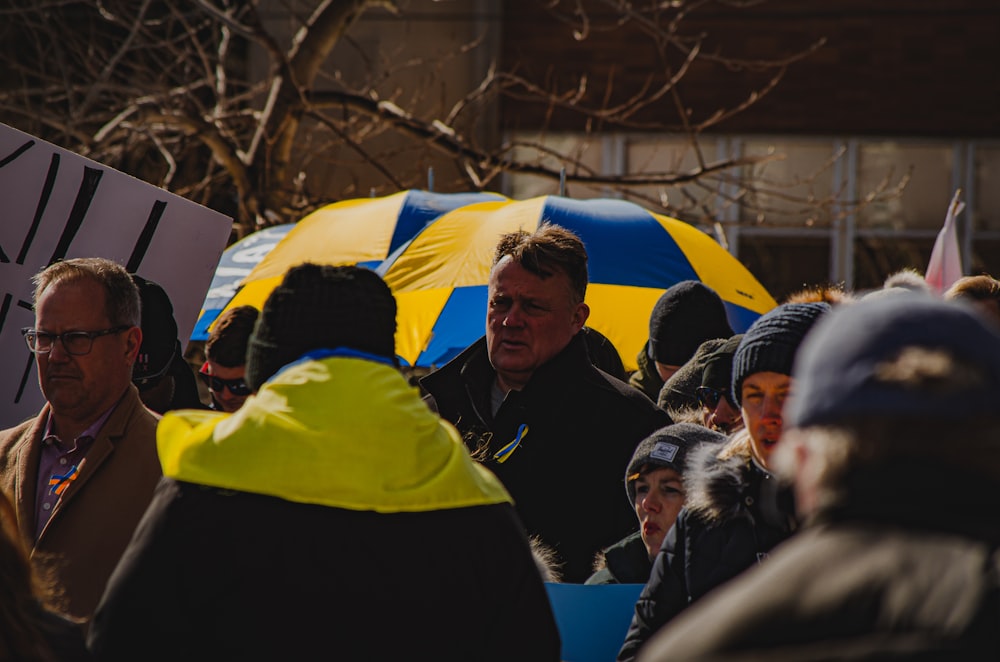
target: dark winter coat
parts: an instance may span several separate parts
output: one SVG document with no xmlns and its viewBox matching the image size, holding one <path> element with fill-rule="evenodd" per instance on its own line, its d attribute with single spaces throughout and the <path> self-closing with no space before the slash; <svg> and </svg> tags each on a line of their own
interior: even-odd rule
<svg viewBox="0 0 1000 662">
<path fill-rule="evenodd" d="M 651 401 L 658 402 L 660 392 L 665 382 L 660 376 L 656 368 L 655 362 L 647 356 L 646 344 L 642 349 L 637 356 L 637 370 L 632 373 L 629 377 L 628 384 L 639 390 L 649 397 Z"/>
<path fill-rule="evenodd" d="M 793 530 L 793 506 L 777 488 L 776 480 L 758 466 L 751 458 L 747 444 L 740 444 L 747 449 L 720 460 L 718 447 L 707 446 L 697 449 L 691 456 L 685 476 L 688 497 L 686 504 L 665 539 L 660 553 L 654 561 L 650 578 L 636 605 L 636 611 L 618 659 L 631 661 L 652 634 L 696 600 L 764 559 L 773 547 L 787 538 Z M 745 431 L 741 431 L 726 447 L 745 437 Z"/>
<path fill-rule="evenodd" d="M 562 352 L 538 369 L 522 391 L 510 391 L 494 418 L 491 414 L 490 395 L 496 376 L 488 358 L 484 337 L 446 365 L 420 380 L 421 386 L 429 393 L 434 407 L 462 433 L 470 450 L 498 476 L 510 493 L 529 535 L 538 537 L 556 553 L 563 565 L 560 573 L 566 582 L 582 583 L 591 575 L 594 555 L 636 529 L 635 515 L 624 497 L 624 473 L 636 445 L 651 432 L 670 423 L 669 416 L 643 394 L 592 366 L 583 340 L 578 334 Z M 522 423 L 528 427 L 521 443 L 502 464 L 493 456 L 515 438 Z"/>
<path fill-rule="evenodd" d="M 599 584 L 644 584 L 648 581 L 652 565 L 647 549 L 640 532 L 635 532 L 606 549 L 600 557 L 603 566 L 592 575 L 585 583 L 590 585 Z"/>
<path fill-rule="evenodd" d="M 559 640 L 543 586 L 520 524 L 509 504 L 413 513 L 376 513 L 289 502 L 276 497 L 222 490 L 164 478 L 131 546 L 114 576 L 91 628 L 90 641 L 98 660 L 313 660 L 558 660 Z"/>
<path fill-rule="evenodd" d="M 1000 530 L 996 514 L 1000 509 L 1000 483 L 926 464 L 920 468 L 911 464 L 865 476 L 852 475 L 853 504 L 833 511 L 776 549 L 768 561 L 686 611 L 655 636 L 644 649 L 640 660 L 745 660 L 749 657 L 778 662 L 797 660 L 906 659 L 915 660 L 1000 660 Z"/>
</svg>

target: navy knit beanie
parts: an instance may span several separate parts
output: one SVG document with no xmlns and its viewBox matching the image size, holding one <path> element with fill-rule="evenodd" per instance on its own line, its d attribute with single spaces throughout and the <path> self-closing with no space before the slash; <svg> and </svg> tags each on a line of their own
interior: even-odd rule
<svg viewBox="0 0 1000 662">
<path fill-rule="evenodd" d="M 297 360 L 310 351 L 320 349 L 350 348 L 395 360 L 396 302 L 388 286 L 373 270 L 355 266 L 331 266 L 306 263 L 292 268 L 286 274 L 282 282 L 268 297 L 248 343 L 245 381 L 254 392 L 284 366 Z"/>
<path fill-rule="evenodd" d="M 681 366 L 686 363 L 705 340 L 729 337 L 734 334 L 728 320 L 724 303 L 716 292 L 699 281 L 690 280 L 680 282 L 668 288 L 656 303 L 650 315 L 647 354 L 649 359 L 667 365 Z"/>
<path fill-rule="evenodd" d="M 819 317 L 831 309 L 828 303 L 789 303 L 778 306 L 757 319 L 745 333 L 733 358 L 732 381 L 733 402 L 741 406 L 742 384 L 747 377 L 758 372 L 773 372 L 791 376 L 796 352 L 803 339 Z"/>
</svg>

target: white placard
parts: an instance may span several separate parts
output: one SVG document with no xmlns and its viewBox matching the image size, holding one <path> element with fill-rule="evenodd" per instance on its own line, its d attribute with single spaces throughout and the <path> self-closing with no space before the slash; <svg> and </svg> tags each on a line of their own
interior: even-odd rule
<svg viewBox="0 0 1000 662">
<path fill-rule="evenodd" d="M 7 428 L 35 414 L 43 404 L 33 360 L 20 333 L 20 328 L 33 325 L 31 276 L 60 258 L 106 257 L 163 286 L 172 302 L 182 344 L 187 342 L 232 227 L 232 220 L 227 216 L 0 123 L 0 360 L 5 369 L 0 372 L 0 428 Z"/>
</svg>

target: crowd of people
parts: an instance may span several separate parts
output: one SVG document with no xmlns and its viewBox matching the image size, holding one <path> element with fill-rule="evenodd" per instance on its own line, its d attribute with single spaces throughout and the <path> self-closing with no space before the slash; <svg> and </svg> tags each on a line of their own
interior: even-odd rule
<svg viewBox="0 0 1000 662">
<path fill-rule="evenodd" d="M 608 340 L 587 325 L 587 253 L 579 237 L 555 224 L 499 237 L 490 274 L 484 336 L 448 363 L 411 383 L 396 359 L 396 300 L 378 274 L 360 267 L 306 264 L 290 269 L 262 308 L 236 308 L 215 322 L 200 371 L 185 367 L 170 303 L 162 289 L 107 259 L 79 258 L 56 262 L 35 275 L 34 326 L 23 331 L 46 403 L 38 415 L 0 434 L 0 659 L 50 660 L 303 659 L 559 660 L 560 636 L 543 582 L 644 584 L 617 659 L 996 659 L 1000 654 L 1000 524 L 1000 282 L 987 275 L 964 277 L 943 293 L 932 292 L 917 272 L 902 271 L 866 294 L 821 287 L 802 289 L 735 334 L 720 296 L 697 280 L 667 289 L 649 316 L 649 336 L 630 375 Z M 195 398 L 198 375 L 211 401 Z"/>
</svg>

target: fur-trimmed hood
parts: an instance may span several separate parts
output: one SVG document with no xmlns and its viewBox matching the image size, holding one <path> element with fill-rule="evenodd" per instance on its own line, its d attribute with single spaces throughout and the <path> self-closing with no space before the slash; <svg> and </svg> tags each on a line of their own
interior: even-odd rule
<svg viewBox="0 0 1000 662">
<path fill-rule="evenodd" d="M 763 474 L 763 470 L 757 467 L 751 457 L 749 438 L 744 429 L 733 435 L 721 449 L 716 445 L 707 444 L 694 449 L 689 457 L 684 475 L 684 481 L 687 495 L 685 507 L 690 513 L 711 524 L 717 524 L 746 515 L 755 498 L 753 486 L 755 472 Z"/>
</svg>

